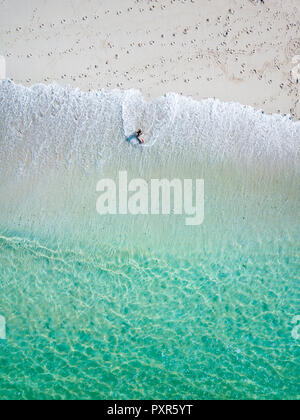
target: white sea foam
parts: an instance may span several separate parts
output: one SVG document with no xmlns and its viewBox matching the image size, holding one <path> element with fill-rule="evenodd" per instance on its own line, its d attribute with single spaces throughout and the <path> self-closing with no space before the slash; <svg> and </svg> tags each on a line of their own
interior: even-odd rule
<svg viewBox="0 0 300 420">
<path fill-rule="evenodd" d="M 300 122 L 293 122 L 289 116 L 273 115 L 266 115 L 260 110 L 234 103 L 223 103 L 218 100 L 209 99 L 198 102 L 171 92 L 147 104 L 140 92 L 133 90 L 125 91 L 117 90 L 86 93 L 54 84 L 47 86 L 42 84 L 27 88 L 5 80 L 0 83 L 0 175 L 8 170 L 6 163 L 19 175 L 27 171 L 40 171 L 46 168 L 64 166 L 68 169 L 74 165 L 86 171 L 92 168 L 98 168 L 111 159 L 116 162 L 126 156 L 136 152 L 123 140 L 139 127 L 145 132 L 146 147 L 137 149 L 142 150 L 144 161 L 158 160 L 162 163 L 192 159 L 207 164 L 216 165 L 228 162 L 235 165 L 251 167 L 266 166 L 270 169 L 284 168 L 288 171 L 297 171 L 299 167 Z"/>
<path fill-rule="evenodd" d="M 0 232 L 5 236 L 52 238 L 54 242 L 72 238 L 73 243 L 83 244 L 89 240 L 97 250 L 99 245 L 120 248 L 141 247 L 168 250 L 174 247 L 182 251 L 205 248 L 216 249 L 216 243 L 236 243 L 243 237 L 252 238 L 256 248 L 260 231 L 271 242 L 284 235 L 287 241 L 297 235 L 295 221 L 299 205 L 299 157 L 300 123 L 279 115 L 266 115 L 261 111 L 239 104 L 210 99 L 198 102 L 174 93 L 167 94 L 148 103 L 138 90 L 122 91 L 118 90 L 87 93 L 53 84 L 49 86 L 39 85 L 28 88 L 7 81 L 0 82 Z M 201 228 L 190 230 L 179 216 L 136 216 L 99 216 L 96 210 L 97 195 L 96 186 L 99 180 L 105 178 L 116 179 L 120 171 L 126 171 L 129 179 L 141 178 L 148 182 L 154 179 L 205 179 L 205 219 Z M 145 132 L 146 146 L 133 147 L 124 139 L 139 127 Z"/>
</svg>

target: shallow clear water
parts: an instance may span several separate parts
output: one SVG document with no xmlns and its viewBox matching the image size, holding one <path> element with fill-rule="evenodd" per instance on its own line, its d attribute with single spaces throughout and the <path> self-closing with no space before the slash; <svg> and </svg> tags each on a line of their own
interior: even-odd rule
<svg viewBox="0 0 300 420">
<path fill-rule="evenodd" d="M 296 294 L 299 269 L 297 258 L 286 248 L 255 253 L 230 251 L 228 256 L 200 255 L 189 259 L 171 258 L 161 259 L 154 254 L 131 253 L 118 253 L 115 257 L 78 254 L 71 251 L 54 251 L 30 242 L 1 238 L 1 272 L 10 283 L 2 291 L 0 311 L 6 315 L 8 322 L 8 340 L 0 343 L 1 355 L 1 371 L 0 398 L 97 398 L 101 399 L 192 398 L 297 398 L 299 391 L 299 345 L 291 336 L 291 320 L 299 308 Z"/>
<path fill-rule="evenodd" d="M 7 340 L 0 340 L 0 399 L 253 399 L 299 399 L 299 341 L 292 336 L 294 316 L 299 315 L 299 195 L 298 182 L 300 125 L 278 116 L 267 117 L 256 111 L 236 105 L 211 102 L 199 104 L 175 97 L 166 105 L 163 98 L 157 106 L 167 107 L 162 115 L 151 103 L 143 115 L 147 122 L 155 119 L 158 129 L 148 126 L 149 140 L 158 140 L 152 148 L 142 150 L 131 148 L 123 142 L 120 113 L 123 107 L 124 128 L 130 130 L 132 110 L 141 99 L 137 93 L 124 99 L 122 91 L 108 94 L 98 102 L 97 97 L 54 87 L 29 90 L 5 84 L 1 85 L 0 108 L 0 176 L 0 315 L 6 316 Z M 103 177 L 117 178 L 118 170 L 126 170 L 133 177 L 205 178 L 205 222 L 199 227 L 186 227 L 183 216 L 99 216 L 96 212 L 96 182 Z M 172 136 L 167 137 L 163 127 L 172 129 Z M 191 118 L 196 132 L 190 133 Z M 55 101 L 62 101 L 56 109 Z"/>
</svg>

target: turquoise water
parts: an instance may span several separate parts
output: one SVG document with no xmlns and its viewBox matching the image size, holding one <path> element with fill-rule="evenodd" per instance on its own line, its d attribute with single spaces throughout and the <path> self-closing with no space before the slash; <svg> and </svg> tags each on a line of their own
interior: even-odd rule
<svg viewBox="0 0 300 420">
<path fill-rule="evenodd" d="M 142 101 L 138 93 L 106 92 L 89 95 L 55 86 L 27 89 L 3 82 L 0 86 L 0 177 L 0 315 L 5 316 L 7 325 L 7 340 L 0 340 L 0 399 L 299 399 L 299 341 L 292 336 L 294 316 L 299 315 L 299 151 L 300 125 L 278 116 L 263 116 L 260 112 L 234 104 L 223 104 L 212 101 L 198 103 L 175 96 L 159 99 L 156 105 L 148 104 L 142 114 L 130 119 L 137 102 Z M 205 182 L 205 220 L 202 226 L 186 227 L 183 216 L 112 216 L 99 216 L 96 211 L 96 182 L 105 177 L 116 179 L 119 170 L 128 170 L 130 178 L 141 177 L 148 181 L 154 177 L 203 178 Z M 122 138 L 140 119 L 149 123 L 145 129 L 153 146 L 147 149 L 129 148 Z"/>
<path fill-rule="evenodd" d="M 221 257 L 207 255 L 188 260 L 175 258 L 163 259 L 153 255 L 123 253 L 113 257 L 89 256 L 68 251 L 54 251 L 30 242 L 1 238 L 1 272 L 10 283 L 2 292 L 0 311 L 6 315 L 8 323 L 8 340 L 0 343 L 1 355 L 1 372 L 0 391 L 1 399 L 23 398 L 28 399 L 75 398 L 112 399 L 207 398 L 297 398 L 299 393 L 299 345 L 291 336 L 291 320 L 299 308 L 296 293 L 299 269 L 297 258 L 287 249 L 267 254 L 230 253 Z"/>
</svg>

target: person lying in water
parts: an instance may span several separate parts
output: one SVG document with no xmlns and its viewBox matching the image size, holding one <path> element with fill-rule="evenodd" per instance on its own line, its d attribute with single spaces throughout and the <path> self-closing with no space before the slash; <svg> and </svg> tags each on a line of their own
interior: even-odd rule
<svg viewBox="0 0 300 420">
<path fill-rule="evenodd" d="M 128 143 L 129 142 L 134 139 L 136 139 L 140 144 L 144 144 L 145 142 L 143 138 L 141 137 L 143 133 L 142 130 L 139 130 L 127 138 Z"/>
</svg>

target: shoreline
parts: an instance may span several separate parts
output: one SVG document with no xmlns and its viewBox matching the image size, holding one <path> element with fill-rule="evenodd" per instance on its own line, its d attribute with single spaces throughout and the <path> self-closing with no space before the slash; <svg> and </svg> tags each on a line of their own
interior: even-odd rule
<svg viewBox="0 0 300 420">
<path fill-rule="evenodd" d="M 170 91 L 163 94 L 159 96 L 154 97 L 150 99 L 145 96 L 141 90 L 133 88 L 125 89 L 117 88 L 109 89 L 103 88 L 86 91 L 79 87 L 75 87 L 69 84 L 64 86 L 55 80 L 48 84 L 42 82 L 38 82 L 28 86 L 21 83 L 17 83 L 12 80 L 8 78 L 4 79 L 0 80 L 0 84 L 6 82 L 11 83 L 15 86 L 27 89 L 29 90 L 37 88 L 38 86 L 42 86 L 47 88 L 56 87 L 60 88 L 67 91 L 70 90 L 74 92 L 79 91 L 80 94 L 89 95 L 97 94 L 100 92 L 104 92 L 109 94 L 115 91 L 124 92 L 135 92 L 141 95 L 142 99 L 145 103 L 148 106 L 164 98 L 169 95 L 176 95 L 180 97 L 191 101 L 197 104 L 208 101 L 213 101 L 220 104 L 227 105 L 237 105 L 254 112 L 261 113 L 268 117 L 280 117 L 283 119 L 287 118 L 296 124 L 300 123 L 300 119 L 293 119 L 291 114 L 283 114 L 275 112 L 273 113 L 266 113 L 263 109 L 257 108 L 249 104 L 244 104 L 240 102 L 234 101 L 226 101 L 221 99 L 217 97 L 210 97 L 204 98 L 197 100 L 192 97 L 183 95 L 175 91 Z"/>
</svg>

